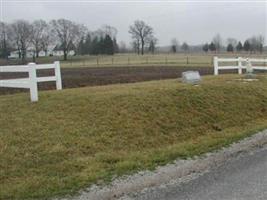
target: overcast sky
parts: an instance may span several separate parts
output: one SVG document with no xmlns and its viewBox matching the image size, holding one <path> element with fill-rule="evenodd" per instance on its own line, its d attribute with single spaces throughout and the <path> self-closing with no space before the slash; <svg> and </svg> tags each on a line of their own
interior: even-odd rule
<svg viewBox="0 0 267 200">
<path fill-rule="evenodd" d="M 135 1 L 93 1 L 79 0 L 81 1 L 44 0 L 40 1 L 36 0 L 0 0 L 2 6 L 0 15 L 3 21 L 8 22 L 18 19 L 24 19 L 28 20 L 43 19 L 48 20 L 53 19 L 64 18 L 72 20 L 76 22 L 85 24 L 91 30 L 95 30 L 105 24 L 112 25 L 118 29 L 118 41 L 130 42 L 131 38 L 128 32 L 129 26 L 134 20 L 139 19 L 143 20 L 154 28 L 155 35 L 158 39 L 160 45 L 169 45 L 172 38 L 177 38 L 180 43 L 185 41 L 191 44 L 200 44 L 210 41 L 216 33 L 220 33 L 225 40 L 229 37 L 237 38 L 242 41 L 251 36 L 260 34 L 264 35 L 267 41 L 267 1 L 235 1 L 237 2 L 225 1 L 154 1 L 150 0 L 144 1 L 139 0 Z"/>
</svg>

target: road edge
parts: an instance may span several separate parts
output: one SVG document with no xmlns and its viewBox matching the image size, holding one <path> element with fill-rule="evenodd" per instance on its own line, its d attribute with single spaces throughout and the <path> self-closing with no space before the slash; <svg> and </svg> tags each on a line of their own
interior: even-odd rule
<svg viewBox="0 0 267 200">
<path fill-rule="evenodd" d="M 216 167 L 220 166 L 227 160 L 232 159 L 242 154 L 262 148 L 267 146 L 267 129 L 264 130 L 253 135 L 229 146 L 216 151 L 204 154 L 201 156 L 185 160 L 179 159 L 170 164 L 156 168 L 154 171 L 142 171 L 130 176 L 125 176 L 116 179 L 106 186 L 100 186 L 94 185 L 82 191 L 75 196 L 71 196 L 63 198 L 57 198 L 53 200 L 99 200 L 128 199 L 127 194 L 140 192 L 145 190 L 147 188 L 158 187 L 174 182 L 186 182 L 192 180 Z"/>
</svg>

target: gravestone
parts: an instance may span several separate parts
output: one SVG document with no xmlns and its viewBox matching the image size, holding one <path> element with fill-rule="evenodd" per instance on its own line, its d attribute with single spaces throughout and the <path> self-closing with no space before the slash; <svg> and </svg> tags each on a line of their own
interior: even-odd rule
<svg viewBox="0 0 267 200">
<path fill-rule="evenodd" d="M 246 62 L 246 72 L 245 79 L 255 79 L 256 77 L 256 76 L 253 72 L 253 68 L 251 63 L 249 59 L 247 57 Z"/>
<path fill-rule="evenodd" d="M 192 84 L 198 84 L 201 80 L 201 79 L 200 75 L 198 71 L 185 71 L 187 72 L 183 72 L 182 75 L 182 82 Z"/>
</svg>

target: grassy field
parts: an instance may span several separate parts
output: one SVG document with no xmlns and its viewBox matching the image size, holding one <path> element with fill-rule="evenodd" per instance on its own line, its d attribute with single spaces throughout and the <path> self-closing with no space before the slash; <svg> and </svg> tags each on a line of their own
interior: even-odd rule
<svg viewBox="0 0 267 200">
<path fill-rule="evenodd" d="M 0 96 L 0 109 L 1 113 L 0 122 L 0 199 L 21 199 L 46 198 L 72 193 L 93 183 L 102 184 L 115 176 L 132 173 L 138 170 L 153 169 L 157 166 L 165 164 L 179 158 L 187 158 L 220 148 L 263 129 L 267 127 L 267 80 L 266 76 L 261 76 L 259 81 L 246 83 L 237 80 L 238 76 L 228 75 L 229 76 L 205 77 L 201 85 L 197 86 L 186 85 L 174 80 L 155 81 L 131 84 L 112 85 L 106 86 L 40 92 L 40 101 L 36 103 L 29 103 L 29 93 Z"/>
<path fill-rule="evenodd" d="M 61 67 L 96 67 L 119 66 L 165 66 L 165 65 L 169 66 L 173 66 L 204 67 L 209 67 L 213 66 L 213 57 L 216 54 L 207 54 L 203 53 L 203 54 L 198 53 L 192 54 L 184 54 L 178 53 L 180 54 L 157 54 L 153 55 L 149 54 L 143 55 L 144 56 L 133 54 L 117 54 L 113 56 L 103 56 L 105 55 L 97 56 L 70 56 L 68 61 L 63 61 L 63 57 L 51 57 L 39 58 L 35 61 L 38 63 L 50 63 L 56 60 L 61 60 Z M 267 54 L 251 54 L 253 55 L 243 53 L 243 54 L 224 53 L 216 56 L 229 57 L 235 57 L 239 56 L 248 57 L 256 57 L 267 58 Z M 0 65 L 13 64 L 18 63 L 18 60 L 9 60 L 11 61 L 0 60 Z M 32 59 L 28 59 L 27 62 L 32 62 Z"/>
</svg>

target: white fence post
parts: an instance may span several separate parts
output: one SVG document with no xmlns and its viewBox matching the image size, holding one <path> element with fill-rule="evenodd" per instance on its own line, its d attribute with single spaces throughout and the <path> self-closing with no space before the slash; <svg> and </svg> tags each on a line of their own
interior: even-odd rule
<svg viewBox="0 0 267 200">
<path fill-rule="evenodd" d="M 218 75 L 218 57 L 214 57 L 213 61 L 214 63 L 214 75 Z"/>
<path fill-rule="evenodd" d="M 242 58 L 240 57 L 238 57 L 238 74 L 242 74 Z"/>
<path fill-rule="evenodd" d="M 61 74 L 60 67 L 60 63 L 59 61 L 55 61 L 54 63 L 55 67 L 56 84 L 57 91 L 58 90 L 62 90 L 62 83 Z"/>
<path fill-rule="evenodd" d="M 30 91 L 31 101 L 34 102 L 38 101 L 38 83 L 45 82 L 55 81 L 57 90 L 61 90 L 62 88 L 62 84 L 60 68 L 60 62 L 56 62 L 52 64 L 43 64 L 37 65 L 34 63 L 29 63 L 28 65 L 16 66 L 0 66 L 0 72 L 25 72 L 29 74 L 29 78 L 19 78 L 3 80 L 0 80 L 0 87 L 17 88 L 23 88 L 30 89 Z M 37 70 L 41 70 L 43 69 L 53 69 L 55 74 L 54 76 L 42 77 L 37 77 Z"/>
<path fill-rule="evenodd" d="M 29 70 L 29 75 L 30 91 L 31 101 L 33 102 L 37 102 L 38 100 L 38 88 L 37 81 L 36 68 L 36 64 L 34 63 L 30 63 L 28 64 Z"/>
</svg>

